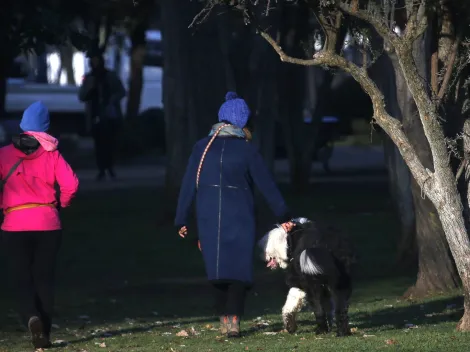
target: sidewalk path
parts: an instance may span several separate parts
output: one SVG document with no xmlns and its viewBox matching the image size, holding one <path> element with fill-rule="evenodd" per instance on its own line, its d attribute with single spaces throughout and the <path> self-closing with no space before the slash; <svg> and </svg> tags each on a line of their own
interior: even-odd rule
<svg viewBox="0 0 470 352">
<path fill-rule="evenodd" d="M 358 182 L 384 182 L 387 176 L 385 172 L 383 154 L 381 148 L 347 147 L 337 148 L 331 160 L 330 167 L 336 173 L 332 176 L 326 175 L 320 165 L 317 163 L 312 164 L 312 174 L 311 183 Z M 96 170 L 78 170 L 77 173 L 81 183 L 81 191 L 106 190 L 147 187 L 161 187 L 164 185 L 165 169 L 164 165 L 155 163 L 155 165 L 142 165 L 122 166 L 115 169 L 119 179 L 115 181 L 95 182 Z M 278 182 L 289 182 L 289 166 L 287 160 L 278 160 L 275 164 L 275 174 Z M 350 173 L 356 172 L 356 175 Z"/>
</svg>

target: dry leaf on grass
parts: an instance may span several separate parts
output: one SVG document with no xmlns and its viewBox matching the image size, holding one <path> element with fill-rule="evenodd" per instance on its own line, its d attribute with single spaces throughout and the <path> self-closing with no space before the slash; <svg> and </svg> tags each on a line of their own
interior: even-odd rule
<svg viewBox="0 0 470 352">
<path fill-rule="evenodd" d="M 188 337 L 189 335 L 187 331 L 186 330 L 182 330 L 176 334 L 176 336 L 181 337 Z"/>
<path fill-rule="evenodd" d="M 358 332 L 358 328 L 356 327 L 354 327 L 350 329 L 351 333 L 357 333 Z"/>
<path fill-rule="evenodd" d="M 105 342 L 101 342 L 103 343 L 94 343 L 97 345 L 101 348 L 106 348 L 107 347 Z"/>
<path fill-rule="evenodd" d="M 397 341 L 392 339 L 389 339 L 385 340 L 385 343 L 388 345 L 393 345 L 397 343 Z"/>
</svg>

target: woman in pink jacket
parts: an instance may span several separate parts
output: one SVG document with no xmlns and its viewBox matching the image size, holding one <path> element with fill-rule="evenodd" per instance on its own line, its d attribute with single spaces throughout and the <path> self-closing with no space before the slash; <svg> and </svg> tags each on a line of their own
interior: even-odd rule
<svg viewBox="0 0 470 352">
<path fill-rule="evenodd" d="M 20 315 L 32 334 L 32 342 L 35 348 L 46 348 L 51 346 L 50 337 L 54 299 L 54 275 L 57 257 L 62 235 L 59 209 L 69 205 L 78 188 L 78 180 L 68 163 L 64 159 L 57 149 L 58 140 L 46 133 L 49 127 L 49 112 L 42 102 L 35 102 L 25 110 L 20 125 L 23 132 L 13 138 L 13 143 L 0 149 L 0 176 L 3 185 L 0 200 L 4 215 L 2 227 L 2 242 L 7 258 L 11 280 L 19 306 Z M 60 197 L 56 196 L 55 186 L 56 182 L 60 188 Z"/>
</svg>

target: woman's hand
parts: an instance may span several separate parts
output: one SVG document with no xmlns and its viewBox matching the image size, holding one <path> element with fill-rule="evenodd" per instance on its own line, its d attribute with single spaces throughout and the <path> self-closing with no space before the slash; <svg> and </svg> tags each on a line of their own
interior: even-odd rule
<svg viewBox="0 0 470 352">
<path fill-rule="evenodd" d="M 186 237 L 188 230 L 187 232 L 187 228 L 188 227 L 184 226 L 182 227 L 181 227 L 178 233 L 180 237 L 185 238 L 185 235 Z"/>
<path fill-rule="evenodd" d="M 295 224 L 291 221 L 281 224 L 282 227 L 286 233 L 289 233 L 295 226 Z"/>
</svg>

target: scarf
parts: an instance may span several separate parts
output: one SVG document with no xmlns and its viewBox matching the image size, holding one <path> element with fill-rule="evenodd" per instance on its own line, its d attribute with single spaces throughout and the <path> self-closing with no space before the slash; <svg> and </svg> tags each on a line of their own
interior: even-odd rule
<svg viewBox="0 0 470 352">
<path fill-rule="evenodd" d="M 231 136 L 246 139 L 246 135 L 244 131 L 238 127 L 236 126 L 230 125 L 225 127 L 219 132 L 218 136 Z M 209 134 L 209 137 L 213 136 L 219 127 L 225 124 L 224 122 L 214 124 Z"/>
<path fill-rule="evenodd" d="M 35 138 L 44 149 L 45 150 L 49 152 L 54 151 L 57 149 L 58 145 L 58 140 L 50 135 L 44 132 L 39 132 L 25 131 L 24 134 L 29 135 Z"/>
</svg>

